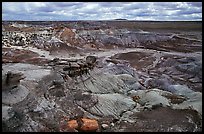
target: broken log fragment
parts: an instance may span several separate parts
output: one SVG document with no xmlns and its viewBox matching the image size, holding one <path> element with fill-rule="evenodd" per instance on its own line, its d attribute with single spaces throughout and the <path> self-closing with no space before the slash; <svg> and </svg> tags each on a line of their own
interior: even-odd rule
<svg viewBox="0 0 204 134">
<path fill-rule="evenodd" d="M 20 84 L 20 80 L 24 79 L 25 78 L 24 74 L 20 72 L 16 73 L 9 71 L 7 73 L 2 75 L 2 91 L 5 90 L 10 90 L 16 87 Z"/>
</svg>

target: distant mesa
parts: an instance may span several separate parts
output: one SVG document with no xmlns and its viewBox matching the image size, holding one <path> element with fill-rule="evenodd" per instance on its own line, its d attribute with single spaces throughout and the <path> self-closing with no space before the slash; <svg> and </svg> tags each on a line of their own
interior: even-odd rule
<svg viewBox="0 0 204 134">
<path fill-rule="evenodd" d="M 126 19 L 118 18 L 120 19 L 114 19 L 117 20 L 128 20 Z"/>
</svg>

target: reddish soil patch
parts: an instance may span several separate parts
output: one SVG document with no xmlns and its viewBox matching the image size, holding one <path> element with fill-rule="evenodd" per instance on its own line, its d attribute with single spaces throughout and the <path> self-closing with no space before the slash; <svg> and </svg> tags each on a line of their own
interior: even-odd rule
<svg viewBox="0 0 204 134">
<path fill-rule="evenodd" d="M 71 38 L 75 37 L 75 33 L 70 29 L 68 28 L 64 28 L 64 30 L 61 35 L 60 37 L 63 38 L 68 38 L 73 37 Z"/>
<path fill-rule="evenodd" d="M 120 130 L 121 129 L 126 132 L 126 131 L 133 132 L 176 132 L 180 131 L 185 132 L 202 131 L 201 123 L 200 118 L 197 113 L 196 111 L 190 110 L 175 110 L 168 108 L 160 107 L 149 111 L 145 111 L 138 113 L 133 114 L 131 117 L 137 119 L 137 122 L 133 124 L 122 122 L 118 125 L 121 127 L 117 128 Z M 195 130 L 193 129 L 197 128 L 194 126 L 196 125 L 199 127 Z"/>
<path fill-rule="evenodd" d="M 191 41 L 175 37 L 174 38 L 173 40 L 163 41 L 159 41 L 155 43 L 147 44 L 145 44 L 145 47 L 149 49 L 151 49 L 163 51 L 170 51 L 183 52 L 187 53 L 189 52 L 193 52 L 202 51 L 202 47 L 201 43 L 199 42 Z M 195 44 L 199 44 L 201 45 L 194 45 L 195 42 Z"/>
<path fill-rule="evenodd" d="M 38 65 L 43 65 L 48 64 L 49 60 L 44 58 L 34 57 L 35 58 L 31 58 L 24 61 L 22 62 L 26 63 Z"/>
<path fill-rule="evenodd" d="M 15 62 L 13 63 L 21 62 L 25 60 L 31 58 L 40 56 L 36 53 L 28 50 L 13 49 L 11 48 L 2 48 L 2 53 L 3 51 L 2 58 L 3 62 Z"/>
<path fill-rule="evenodd" d="M 40 55 L 36 53 L 28 50 L 13 49 L 11 48 L 2 48 L 2 53 L 3 51 L 2 58 L 3 63 L 28 63 L 32 64 L 43 65 L 47 63 L 48 61 L 48 60 L 44 58 L 40 58 L 39 56 Z"/>
<path fill-rule="evenodd" d="M 64 54 L 62 53 L 66 54 L 75 53 L 79 53 L 84 50 L 81 50 L 76 47 L 72 46 L 68 46 L 67 44 L 63 43 L 59 43 L 59 46 L 58 47 L 53 45 L 51 46 L 50 47 L 48 50 L 50 53 L 50 54 L 54 55 L 59 54 Z"/>
<path fill-rule="evenodd" d="M 112 59 L 116 58 L 117 59 L 125 60 L 129 61 L 130 65 L 138 70 L 142 70 L 140 69 L 145 68 L 148 66 L 152 64 L 155 59 L 154 57 L 151 57 L 151 55 L 146 53 L 136 52 L 128 52 L 130 53 L 126 53 L 118 54 L 112 57 Z"/>
</svg>

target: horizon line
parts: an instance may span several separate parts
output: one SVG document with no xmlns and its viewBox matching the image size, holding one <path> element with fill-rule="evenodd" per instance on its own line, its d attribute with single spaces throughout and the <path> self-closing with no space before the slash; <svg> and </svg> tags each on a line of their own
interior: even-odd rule
<svg viewBox="0 0 204 134">
<path fill-rule="evenodd" d="M 4 21 L 35 21 L 33 22 L 38 21 L 159 21 L 157 22 L 161 21 L 159 22 L 170 21 L 203 21 L 201 20 L 135 20 L 121 19 L 113 19 L 111 20 L 1 20 Z"/>
</svg>

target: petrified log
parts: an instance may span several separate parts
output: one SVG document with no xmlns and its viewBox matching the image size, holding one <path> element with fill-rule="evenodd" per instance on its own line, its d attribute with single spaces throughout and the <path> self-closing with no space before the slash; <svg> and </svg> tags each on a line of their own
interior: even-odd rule
<svg viewBox="0 0 204 134">
<path fill-rule="evenodd" d="M 90 64 L 94 64 L 96 62 L 97 58 L 94 56 L 87 56 L 86 59 L 86 63 Z"/>
<path fill-rule="evenodd" d="M 68 127 L 72 129 L 77 129 L 78 131 L 82 131 L 86 132 L 95 131 L 99 129 L 99 125 L 97 120 L 93 119 L 83 118 L 79 118 L 81 119 L 73 120 L 68 121 Z"/>
<path fill-rule="evenodd" d="M 16 87 L 20 84 L 20 80 L 24 79 L 25 78 L 23 74 L 19 72 L 20 73 L 14 73 L 10 71 L 9 70 L 6 74 L 2 74 L 2 91 L 6 90 L 10 90 Z"/>
</svg>

